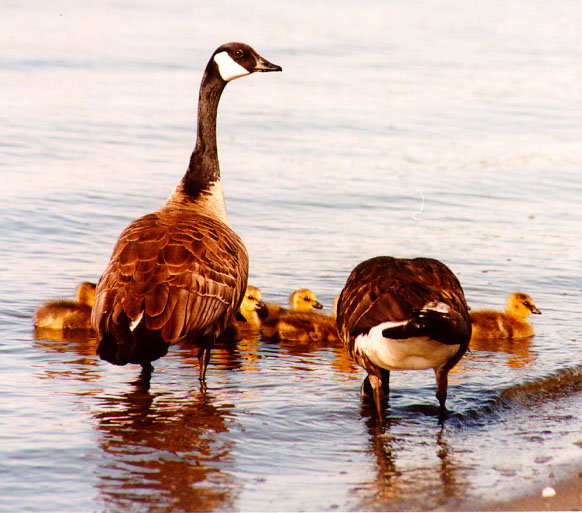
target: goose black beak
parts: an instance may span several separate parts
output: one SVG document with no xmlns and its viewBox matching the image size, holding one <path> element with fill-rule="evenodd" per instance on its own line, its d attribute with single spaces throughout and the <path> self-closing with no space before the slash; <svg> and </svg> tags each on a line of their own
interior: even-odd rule
<svg viewBox="0 0 582 513">
<path fill-rule="evenodd" d="M 323 306 L 320 302 L 316 301 L 315 301 L 313 305 L 313 308 L 316 309 L 322 309 L 323 307 Z"/>
<path fill-rule="evenodd" d="M 252 72 L 263 72 L 278 71 L 282 71 L 282 68 L 279 66 L 271 63 L 259 55 L 256 64 Z"/>
<path fill-rule="evenodd" d="M 534 314 L 542 314 L 542 313 L 537 307 L 533 306 L 530 309 L 531 313 Z"/>
</svg>

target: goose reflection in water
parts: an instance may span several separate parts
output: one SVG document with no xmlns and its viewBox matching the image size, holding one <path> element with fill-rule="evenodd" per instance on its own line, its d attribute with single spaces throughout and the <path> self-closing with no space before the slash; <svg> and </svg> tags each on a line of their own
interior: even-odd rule
<svg viewBox="0 0 582 513">
<path fill-rule="evenodd" d="M 214 348 L 209 364 L 211 366 L 230 371 L 237 370 L 241 370 L 245 372 L 255 373 L 259 372 L 258 364 L 259 358 L 259 332 L 248 332 L 243 334 L 243 337 L 237 341 L 224 340 L 218 339 Z M 180 353 L 180 357 L 185 364 L 191 367 L 195 367 L 198 360 L 193 346 L 186 341 L 179 343 Z"/>
<path fill-rule="evenodd" d="M 366 424 L 369 435 L 368 449 L 375 464 L 376 478 L 354 491 L 354 495 L 361 497 L 356 509 L 362 511 L 382 509 L 387 511 L 400 510 L 431 510 L 444 508 L 457 498 L 462 498 L 465 492 L 462 484 L 461 469 L 457 466 L 451 447 L 447 441 L 445 424 L 434 425 L 434 443 L 429 447 L 422 447 L 422 456 L 411 468 L 409 455 L 403 454 L 402 438 L 410 434 L 402 434 L 409 423 L 418 423 L 413 411 L 406 413 L 406 418 L 392 416 L 387 413 L 383 426 L 379 423 L 373 403 L 362 405 L 361 414 Z M 423 498 L 419 504 L 419 497 Z"/>
<path fill-rule="evenodd" d="M 140 376 L 126 393 L 105 396 L 99 400 L 94 415 L 100 450 L 96 489 L 106 511 L 135 511 L 137 504 L 145 505 L 149 511 L 196 511 L 233 510 L 235 505 L 235 485 L 232 476 L 230 452 L 234 443 L 228 437 L 228 428 L 224 419 L 230 413 L 227 407 L 215 407 L 213 396 L 204 391 L 179 395 L 167 392 L 150 393 L 148 380 Z M 97 342 L 95 334 L 90 332 L 63 332 L 36 329 L 36 345 L 49 353 L 58 353 L 58 359 L 48 360 L 48 364 L 38 376 L 42 379 L 53 379 L 98 382 L 103 378 L 99 370 L 101 365 L 94 355 Z M 185 350 L 186 358 L 196 358 L 195 353 Z M 77 393 L 83 395 L 87 392 L 80 386 Z M 221 350 L 215 354 L 220 359 Z"/>
<path fill-rule="evenodd" d="M 99 443 L 104 455 L 98 470 L 98 488 L 106 510 L 133 510 L 140 502 L 151 511 L 197 511 L 234 510 L 236 496 L 232 471 L 227 469 L 233 466 L 230 455 L 233 443 L 221 434 L 229 432 L 224 418 L 228 411 L 213 404 L 214 397 L 203 391 L 180 398 L 168 393 L 149 393 L 147 380 L 137 380 L 132 391 L 119 396 L 104 397 L 100 405 L 101 411 L 94 414 L 100 438 Z"/>
</svg>

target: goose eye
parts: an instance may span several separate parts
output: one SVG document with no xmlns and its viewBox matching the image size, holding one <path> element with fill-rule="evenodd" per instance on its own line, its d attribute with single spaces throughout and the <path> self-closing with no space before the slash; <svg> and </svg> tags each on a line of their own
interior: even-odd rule
<svg viewBox="0 0 582 513">
<path fill-rule="evenodd" d="M 252 300 L 256 300 L 255 299 L 252 295 L 247 296 L 248 299 L 252 301 Z"/>
<path fill-rule="evenodd" d="M 304 301 L 309 302 L 312 300 L 308 297 L 304 297 Z"/>
<path fill-rule="evenodd" d="M 236 49 L 234 52 L 234 54 L 235 58 L 239 58 L 243 57 L 244 53 L 242 49 Z"/>
<path fill-rule="evenodd" d="M 531 305 L 528 301 L 524 301 L 526 302 L 523 302 L 523 305 L 529 308 L 531 307 Z"/>
</svg>

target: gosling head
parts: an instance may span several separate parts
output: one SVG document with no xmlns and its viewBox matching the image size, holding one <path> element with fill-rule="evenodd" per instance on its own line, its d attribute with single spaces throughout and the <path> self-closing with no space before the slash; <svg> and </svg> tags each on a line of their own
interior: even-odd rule
<svg viewBox="0 0 582 513">
<path fill-rule="evenodd" d="M 95 300 L 96 284 L 91 282 L 82 282 L 77 289 L 77 299 L 79 303 L 88 306 L 93 307 Z"/>
<path fill-rule="evenodd" d="M 506 307 L 506 312 L 510 315 L 517 317 L 524 318 L 531 314 L 541 314 L 541 311 L 537 308 L 529 295 L 519 292 L 510 294 L 507 300 Z"/>
<path fill-rule="evenodd" d="M 260 316 L 263 315 L 267 312 L 267 305 L 262 300 L 261 291 L 256 287 L 248 285 L 240 307 L 240 311 L 243 317 L 247 320 L 256 311 Z"/>
<path fill-rule="evenodd" d="M 310 311 L 314 309 L 322 309 L 323 305 L 318 301 L 315 295 L 311 290 L 307 289 L 299 289 L 292 293 L 290 297 L 290 304 L 292 309 L 298 311 Z"/>
<path fill-rule="evenodd" d="M 216 64 L 220 77 L 226 82 L 257 72 L 283 71 L 281 67 L 271 63 L 259 55 L 253 48 L 246 44 L 238 42 L 230 42 L 222 45 L 216 49 L 211 59 Z"/>
</svg>

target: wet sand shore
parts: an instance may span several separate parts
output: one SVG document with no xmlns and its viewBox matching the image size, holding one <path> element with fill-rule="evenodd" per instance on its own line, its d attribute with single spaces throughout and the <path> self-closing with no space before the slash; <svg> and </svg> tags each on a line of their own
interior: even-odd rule
<svg viewBox="0 0 582 513">
<path fill-rule="evenodd" d="M 543 488 L 524 496 L 498 503 L 486 505 L 482 511 L 582 511 L 582 467 L 574 476 L 554 483 L 547 483 L 555 490 L 556 494 L 552 497 L 542 497 Z"/>
</svg>

